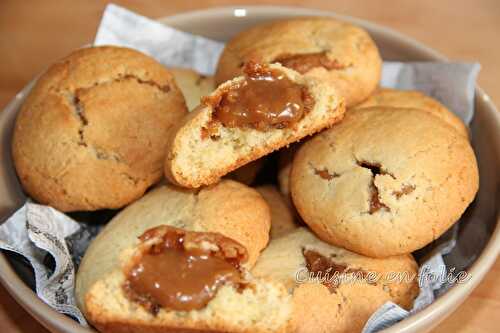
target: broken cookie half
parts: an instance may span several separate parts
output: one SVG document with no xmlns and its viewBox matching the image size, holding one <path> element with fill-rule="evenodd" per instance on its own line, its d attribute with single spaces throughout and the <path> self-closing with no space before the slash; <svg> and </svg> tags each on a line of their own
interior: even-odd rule
<svg viewBox="0 0 500 333">
<path fill-rule="evenodd" d="M 84 306 L 86 317 L 102 332 L 170 332 L 174 331 L 191 332 L 286 332 L 291 324 L 290 316 L 292 309 L 291 297 L 281 283 L 251 278 L 244 265 L 247 259 L 246 249 L 236 241 L 218 233 L 188 231 L 166 225 L 161 225 L 146 231 L 140 237 L 136 244 L 121 253 L 121 263 L 109 274 L 92 285 L 85 295 Z"/>
<path fill-rule="evenodd" d="M 235 182 L 226 180 L 218 184 L 195 192 L 167 186 L 157 188 L 119 213 L 104 229 L 91 244 L 84 257 L 78 271 L 75 292 L 78 305 L 92 325 L 102 332 L 271 332 L 288 332 L 291 324 L 292 300 L 283 284 L 252 277 L 249 272 L 257 256 L 267 243 L 269 228 L 269 209 L 257 191 Z M 214 210 L 214 203 L 221 203 L 221 196 L 230 197 L 236 206 L 230 207 L 223 202 Z"/>
<path fill-rule="evenodd" d="M 223 83 L 210 95 L 204 98 L 201 105 L 184 120 L 173 134 L 168 145 L 165 173 L 166 177 L 174 183 L 186 187 L 195 188 L 217 182 L 221 177 L 243 165 L 332 125 L 342 119 L 345 111 L 344 99 L 337 94 L 334 87 L 316 78 L 302 74 L 277 64 L 265 65 L 249 61 L 245 66 L 244 75 Z"/>
</svg>

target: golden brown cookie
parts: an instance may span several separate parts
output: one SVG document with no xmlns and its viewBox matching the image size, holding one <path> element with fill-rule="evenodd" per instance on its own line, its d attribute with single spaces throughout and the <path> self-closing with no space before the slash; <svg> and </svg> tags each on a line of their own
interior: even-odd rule
<svg viewBox="0 0 500 333">
<path fill-rule="evenodd" d="M 406 108 L 412 108 L 426 111 L 441 119 L 453 127 L 463 135 L 468 138 L 470 133 L 462 120 L 436 100 L 417 91 L 409 91 L 384 88 L 380 88 L 366 100 L 355 107 L 356 109 L 367 108 L 376 106 L 383 107 Z M 280 190 L 285 196 L 289 196 L 289 179 L 294 152 L 298 149 L 298 144 L 280 151 L 278 179 Z"/>
<path fill-rule="evenodd" d="M 474 153 L 467 139 L 460 133 L 446 123 L 430 113 L 415 109 L 403 109 L 378 107 L 350 110 L 341 124 L 321 133 L 302 145 L 296 154 L 293 162 L 290 182 L 293 201 L 302 218 L 320 238 L 330 243 L 367 256 L 380 257 L 409 253 L 423 247 L 437 238 L 456 222 L 473 199 L 478 189 L 478 170 Z"/>
<path fill-rule="evenodd" d="M 298 228 L 299 226 L 295 219 L 294 213 L 291 209 L 282 195 L 275 186 L 269 185 L 264 185 L 255 188 L 263 196 L 270 208 L 271 214 L 271 221 L 270 238 L 272 239 L 280 237 Z"/>
<path fill-rule="evenodd" d="M 411 308 L 414 300 L 418 293 L 418 266 L 410 254 L 381 259 L 369 258 L 322 242 L 305 228 L 300 228 L 282 237 L 272 240 L 260 257 L 252 271 L 253 275 L 258 278 L 265 278 L 283 283 L 293 295 L 293 333 L 321 333 L 360 332 L 368 319 L 385 302 L 391 301 L 407 309 Z"/>
<path fill-rule="evenodd" d="M 187 106 L 190 111 L 200 104 L 201 100 L 201 97 L 208 95 L 215 89 L 215 85 L 213 77 L 200 74 L 193 70 L 182 68 L 168 68 L 174 77 L 177 85 L 183 94 L 186 101 Z"/>
<path fill-rule="evenodd" d="M 248 163 L 302 138 L 328 127 L 341 120 L 345 110 L 343 99 L 337 93 L 335 88 L 308 74 L 303 75 L 277 64 L 267 65 L 248 63 L 245 68 L 245 75 L 234 79 L 219 86 L 211 95 L 206 97 L 201 105 L 180 123 L 174 134 L 170 138 L 165 166 L 165 175 L 171 182 L 181 186 L 194 188 L 215 183 L 224 175 Z"/>
<path fill-rule="evenodd" d="M 335 86 L 339 92 L 345 99 L 348 107 L 358 104 L 365 99 L 375 90 L 380 78 L 382 61 L 375 44 L 366 31 L 359 27 L 327 17 L 302 17 L 261 24 L 244 31 L 228 42 L 220 58 L 214 80 L 219 84 L 241 75 L 243 64 L 249 61 L 273 63 L 280 63 L 284 66 L 295 70 L 303 74 L 314 76 Z"/>
<path fill-rule="evenodd" d="M 164 67 L 148 56 L 130 49 L 115 47 L 93 47 L 78 50 L 53 65 L 40 77 L 24 103 L 17 117 L 12 142 L 12 153 L 17 173 L 25 191 L 38 202 L 52 206 L 62 211 L 88 211 L 109 208 L 119 208 L 142 196 L 148 187 L 161 179 L 166 150 L 166 138 L 172 128 L 187 112 L 184 100 L 171 75 Z"/>
<path fill-rule="evenodd" d="M 469 131 L 461 119 L 436 100 L 418 91 L 392 89 L 386 88 L 379 89 L 365 101 L 355 108 L 362 108 L 378 106 L 383 107 L 410 108 L 423 110 L 431 113 L 453 127 L 463 135 L 468 138 L 469 136 Z"/>
<path fill-rule="evenodd" d="M 158 187 L 120 212 L 104 229 L 91 244 L 84 257 L 78 271 L 75 292 L 78 305 L 88 319 L 95 327 L 104 332 L 167 332 L 171 331 L 194 332 L 286 332 L 290 323 L 292 307 L 291 297 L 281 283 L 251 278 L 248 272 L 262 249 L 267 244 L 270 220 L 269 209 L 260 195 L 254 190 L 234 181 L 224 180 L 218 184 L 196 192 L 169 186 Z"/>
</svg>

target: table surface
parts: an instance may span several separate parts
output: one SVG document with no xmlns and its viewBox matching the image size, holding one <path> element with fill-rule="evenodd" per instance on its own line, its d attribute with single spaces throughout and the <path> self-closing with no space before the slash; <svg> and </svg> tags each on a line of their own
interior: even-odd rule
<svg viewBox="0 0 500 333">
<path fill-rule="evenodd" d="M 496 82 L 500 76 L 500 66 L 496 65 L 500 54 L 498 38 L 500 31 L 500 2 L 495 0 L 465 1 L 401 1 L 389 3 L 381 0 L 365 2 L 348 0 L 307 0 L 308 7 L 328 10 L 369 20 L 389 27 L 413 37 L 445 54 L 452 60 L 481 62 L 482 68 L 478 82 L 496 103 L 500 102 L 500 91 Z M 99 21 L 107 1 L 32 1 L 1 0 L 0 8 L 0 111 L 20 89 L 49 64 L 64 56 L 72 50 L 92 41 Z M 498 332 L 500 308 L 500 285 L 497 278 L 500 274 L 500 259 L 468 299 L 448 318 L 434 332 Z M 186 11 L 217 6 L 244 4 L 249 1 L 225 1 L 221 0 L 199 1 L 142 1 L 114 1 L 146 16 L 156 18 Z M 0 286 L 0 331 L 16 333 L 21 332 L 47 332 L 7 294 L 4 288 Z M 293 0 L 257 1 L 253 4 L 265 4 L 301 6 L 304 2 Z"/>
</svg>

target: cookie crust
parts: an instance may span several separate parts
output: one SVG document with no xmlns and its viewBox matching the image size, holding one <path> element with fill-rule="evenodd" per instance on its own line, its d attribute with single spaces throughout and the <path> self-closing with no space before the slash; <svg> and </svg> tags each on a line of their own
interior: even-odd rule
<svg viewBox="0 0 500 333">
<path fill-rule="evenodd" d="M 380 88 L 366 100 L 362 103 L 356 106 L 356 108 L 379 107 L 411 108 L 418 109 L 428 112 L 442 120 L 454 128 L 465 137 L 469 139 L 469 130 L 460 118 L 435 99 L 424 94 L 418 91 L 408 90 L 401 90 L 386 88 Z"/>
</svg>

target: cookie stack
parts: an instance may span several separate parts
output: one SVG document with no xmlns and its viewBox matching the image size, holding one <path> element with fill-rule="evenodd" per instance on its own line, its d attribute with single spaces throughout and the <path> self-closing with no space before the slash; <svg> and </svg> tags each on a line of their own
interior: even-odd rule
<svg viewBox="0 0 500 333">
<path fill-rule="evenodd" d="M 79 267 L 75 289 L 77 302 L 87 319 L 101 332 L 359 332 L 370 316 L 388 300 L 410 310 L 418 291 L 418 266 L 411 254 L 436 239 L 460 218 L 478 190 L 478 169 L 466 126 L 440 103 L 419 93 L 378 88 L 382 62 L 375 43 L 363 29 L 331 18 L 298 18 L 263 24 L 242 32 L 226 44 L 213 79 L 188 70 L 167 69 L 139 52 L 117 47 L 98 47 L 79 50 L 52 66 L 38 81 L 17 117 L 12 150 L 17 173 L 26 192 L 35 200 L 66 212 L 122 208 L 90 245 Z"/>
</svg>

